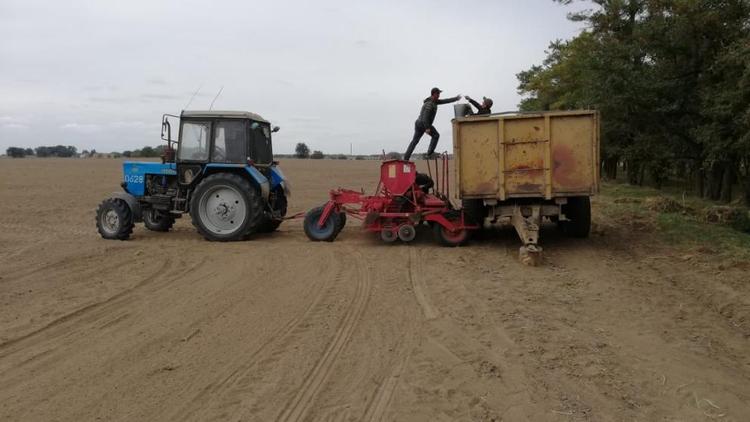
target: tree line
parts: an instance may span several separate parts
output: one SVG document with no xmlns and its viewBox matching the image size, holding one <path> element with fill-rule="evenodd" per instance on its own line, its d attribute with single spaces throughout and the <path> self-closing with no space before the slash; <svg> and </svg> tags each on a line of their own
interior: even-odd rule
<svg viewBox="0 0 750 422">
<path fill-rule="evenodd" d="M 324 153 L 319 150 L 315 150 L 311 152 L 309 147 L 304 143 L 301 142 L 296 144 L 294 157 L 304 159 L 310 158 L 313 159 L 322 159 L 326 157 Z M 347 156 L 343 154 L 337 154 L 332 158 L 341 159 L 347 159 Z"/>
<path fill-rule="evenodd" d="M 77 148 L 73 146 L 68 146 L 59 145 L 55 146 L 42 146 L 34 148 L 10 147 L 6 148 L 6 155 L 13 158 L 22 158 L 28 156 L 36 156 L 41 158 L 48 157 L 59 157 L 66 158 L 79 156 Z M 161 145 L 156 147 L 146 146 L 139 149 L 108 153 L 107 156 L 111 156 L 115 158 L 124 157 L 135 157 L 139 158 L 148 157 L 158 157 L 162 156 L 165 146 Z M 83 150 L 80 155 L 88 157 L 95 157 L 99 153 L 93 148 L 92 150 Z"/>
<path fill-rule="evenodd" d="M 669 180 L 681 181 L 686 190 L 710 199 L 731 202 L 733 185 L 740 185 L 744 202 L 750 206 L 750 0 L 588 0 L 593 9 L 568 14 L 570 20 L 585 23 L 585 29 L 573 39 L 552 41 L 542 63 L 519 73 L 519 93 L 524 96 L 519 108 L 524 111 L 541 110 L 595 109 L 601 112 L 602 169 L 605 177 L 616 180 L 619 171 L 624 171 L 630 183 L 641 185 L 647 183 L 659 188 Z M 553 0 L 559 3 L 570 4 L 574 0 Z"/>
<path fill-rule="evenodd" d="M 322 151 L 316 150 L 311 152 L 309 147 L 303 142 L 299 142 L 295 148 L 295 152 L 291 157 L 302 159 L 322 159 L 328 157 L 328 158 L 344 160 L 349 159 L 350 156 L 343 154 L 330 154 L 327 156 Z M 397 152 L 387 152 L 384 157 L 383 154 L 363 155 L 356 155 L 352 157 L 356 160 L 377 159 L 397 159 L 401 159 L 401 154 Z M 280 157 L 285 156 L 284 154 L 275 154 Z"/>
<path fill-rule="evenodd" d="M 49 157 L 76 157 L 78 154 L 77 147 L 71 146 L 55 145 L 57 146 L 42 146 L 34 148 L 9 147 L 6 149 L 6 153 L 9 157 L 18 158 L 22 158 L 26 156 Z"/>
</svg>

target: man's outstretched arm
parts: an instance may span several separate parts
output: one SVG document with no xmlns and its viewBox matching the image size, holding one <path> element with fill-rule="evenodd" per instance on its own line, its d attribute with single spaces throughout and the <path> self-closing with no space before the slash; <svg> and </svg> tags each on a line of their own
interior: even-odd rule
<svg viewBox="0 0 750 422">
<path fill-rule="evenodd" d="M 476 108 L 478 109 L 478 110 L 482 108 L 480 104 L 476 101 L 468 96 L 464 97 Z"/>
<path fill-rule="evenodd" d="M 454 97 L 444 99 L 440 99 L 435 103 L 440 104 L 446 104 L 450 103 L 455 102 L 461 99 L 462 97 L 463 96 L 459 95 Z"/>
</svg>

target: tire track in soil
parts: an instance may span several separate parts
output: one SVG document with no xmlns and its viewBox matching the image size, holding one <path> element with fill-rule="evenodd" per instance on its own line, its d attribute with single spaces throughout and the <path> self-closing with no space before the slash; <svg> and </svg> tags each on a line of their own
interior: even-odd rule
<svg viewBox="0 0 750 422">
<path fill-rule="evenodd" d="M 165 268 L 161 267 L 151 273 L 135 285 L 103 300 L 86 305 L 51 321 L 45 325 L 26 334 L 8 340 L 0 344 L 0 352 L 17 343 L 40 334 L 59 325 L 83 315 L 91 311 L 113 302 L 127 295 L 140 288 L 159 277 L 159 274 L 163 272 Z M 167 258 L 165 267 L 171 267 L 171 258 Z M 5 358 L 6 354 L 0 354 L 0 358 Z M 120 264 L 111 266 L 112 269 Z"/>
<path fill-rule="evenodd" d="M 187 407 L 168 417 L 169 420 L 186 420 L 195 415 L 202 408 L 211 401 L 212 397 L 223 397 L 225 393 L 229 392 L 230 403 L 225 403 L 218 408 L 224 409 L 228 406 L 241 402 L 236 396 L 247 393 L 243 390 L 247 387 L 242 385 L 243 381 L 246 382 L 251 372 L 260 361 L 262 356 L 270 350 L 274 350 L 271 346 L 281 343 L 298 327 L 309 317 L 313 310 L 319 303 L 330 281 L 330 277 L 317 277 L 323 280 L 319 286 L 315 286 L 312 290 L 316 292 L 311 300 L 302 312 L 290 320 L 274 335 L 264 342 L 249 355 L 236 359 L 230 364 L 229 368 L 237 368 L 230 371 L 224 371 L 220 379 L 207 385 L 191 399 Z M 334 279 L 339 281 L 343 276 L 343 265 L 337 268 L 331 267 L 338 272 Z M 335 262 L 333 255 L 329 253 L 328 262 Z"/>
<path fill-rule="evenodd" d="M 42 272 L 49 270 L 53 270 L 57 272 L 62 272 L 73 269 L 84 264 L 88 270 L 85 274 L 92 273 L 99 273 L 108 271 L 126 264 L 132 264 L 132 258 L 123 256 L 118 259 L 107 264 L 92 269 L 92 264 L 88 261 L 95 261 L 101 259 L 101 253 L 98 254 L 88 254 L 84 256 L 72 257 L 68 256 L 58 259 L 53 262 L 47 264 L 19 270 L 3 275 L 3 283 L 14 282 L 18 282 Z M 118 253 L 132 250 L 134 246 L 127 246 L 118 249 Z M 107 253 L 109 252 L 106 248 L 103 252 Z M 8 260 L 4 258 L 0 262 Z"/>
<path fill-rule="evenodd" d="M 358 276 L 355 295 L 345 316 L 336 333 L 316 365 L 306 377 L 301 387 L 294 397 L 276 419 L 278 421 L 299 421 L 303 420 L 320 390 L 327 380 L 338 356 L 348 342 L 365 309 L 370 297 L 371 283 L 369 269 L 360 253 L 356 251 Z"/>
<path fill-rule="evenodd" d="M 396 364 L 391 371 L 380 384 L 372 400 L 366 409 L 364 414 L 361 420 L 369 422 L 380 421 L 385 420 L 385 414 L 389 409 L 393 396 L 410 358 L 412 351 L 410 350 L 399 358 Z"/>
<path fill-rule="evenodd" d="M 415 327 L 411 326 L 407 332 L 406 328 L 395 348 L 397 353 L 396 361 L 390 370 L 381 380 L 372 398 L 366 406 L 365 411 L 360 420 L 369 422 L 385 420 L 386 413 L 390 408 L 392 399 L 402 377 L 414 351 Z M 412 290 L 414 290 L 414 280 L 418 277 L 420 281 L 422 276 L 418 273 L 421 268 L 416 269 L 412 262 L 418 262 L 418 255 L 412 248 L 408 257 L 408 267 L 407 280 L 412 286 Z M 437 315 L 437 311 L 426 300 L 426 295 L 421 295 L 430 309 Z M 421 306 L 423 315 L 425 307 Z M 420 291 L 424 294 L 424 288 Z M 424 287 L 422 282 L 420 287 Z"/>
<path fill-rule="evenodd" d="M 414 294 L 417 301 L 422 309 L 424 315 L 427 320 L 432 320 L 438 317 L 439 313 L 430 302 L 427 296 L 427 288 L 422 275 L 422 263 L 416 248 L 410 248 L 409 259 L 409 276 Z"/>
<path fill-rule="evenodd" d="M 205 257 L 187 266 L 182 267 L 179 271 L 172 271 L 176 267 L 180 267 L 180 263 L 175 264 L 172 259 L 168 257 L 164 266 L 145 277 L 135 285 L 103 300 L 83 307 L 61 317 L 39 329 L 6 342 L 0 346 L 0 362 L 22 351 L 28 355 L 36 347 L 41 347 L 45 349 L 30 357 L 26 355 L 21 362 L 7 366 L 4 370 L 0 371 L 0 375 L 6 380 L 4 389 L 23 381 L 23 377 L 16 376 L 12 379 L 10 373 L 32 363 L 37 366 L 26 371 L 35 371 L 44 366 L 55 362 L 65 356 L 64 350 L 72 343 L 90 337 L 85 333 L 90 333 L 93 326 L 98 331 L 106 329 L 107 323 L 112 321 L 111 315 L 116 319 L 123 316 L 117 311 L 125 307 L 137 300 L 143 289 L 149 287 L 145 293 L 152 295 L 170 286 L 174 281 L 200 267 L 207 261 Z M 101 323 L 103 319 L 105 328 L 101 328 Z M 64 339 L 62 343 L 56 342 L 60 339 Z"/>
</svg>

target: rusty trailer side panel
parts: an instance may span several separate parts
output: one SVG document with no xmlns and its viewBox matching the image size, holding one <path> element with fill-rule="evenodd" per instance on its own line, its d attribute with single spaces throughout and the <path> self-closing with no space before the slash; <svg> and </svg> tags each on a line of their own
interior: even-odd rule
<svg viewBox="0 0 750 422">
<path fill-rule="evenodd" d="M 467 117 L 454 119 L 453 126 L 455 169 L 460 197 L 504 200 L 512 198 L 537 198 L 550 200 L 557 197 L 586 196 L 596 194 L 599 188 L 599 114 L 594 111 L 573 111 Z"/>
</svg>

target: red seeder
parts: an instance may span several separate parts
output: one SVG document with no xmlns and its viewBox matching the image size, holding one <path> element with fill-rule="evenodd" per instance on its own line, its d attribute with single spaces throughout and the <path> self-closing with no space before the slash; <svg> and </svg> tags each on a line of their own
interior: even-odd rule
<svg viewBox="0 0 750 422">
<path fill-rule="evenodd" d="M 340 188 L 331 191 L 329 200 L 325 205 L 310 210 L 305 217 L 305 232 L 312 241 L 333 241 L 344 226 L 348 216 L 361 220 L 364 230 L 379 233 L 383 241 L 390 242 L 400 239 L 405 242 L 411 242 L 416 236 L 416 227 L 424 223 L 432 226 L 436 239 L 442 244 L 448 246 L 457 246 L 464 243 L 468 237 L 468 231 L 479 226 L 467 224 L 462 210 L 454 209 L 449 199 L 448 154 L 442 154 L 442 178 L 438 176 L 438 163 L 435 159 L 435 176 L 441 182 L 436 187 L 430 176 L 416 173 L 416 166 L 413 162 L 400 160 L 389 160 L 382 163 L 379 183 L 374 195 L 365 195 L 364 192 Z"/>
</svg>

